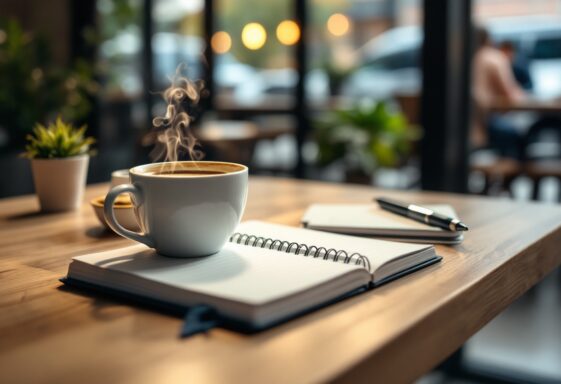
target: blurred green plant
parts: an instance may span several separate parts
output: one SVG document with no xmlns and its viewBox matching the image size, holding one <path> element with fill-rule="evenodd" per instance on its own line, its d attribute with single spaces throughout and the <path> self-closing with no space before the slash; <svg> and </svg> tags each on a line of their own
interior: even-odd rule
<svg viewBox="0 0 561 384">
<path fill-rule="evenodd" d="M 85 137 L 86 125 L 76 129 L 72 124 L 65 123 L 59 115 L 55 123 L 52 123 L 47 126 L 37 123 L 33 129 L 32 133 L 25 136 L 29 143 L 26 147 L 26 151 L 23 156 L 29 158 L 41 158 L 45 159 L 58 158 L 63 158 L 87 154 L 92 154 L 90 147 L 96 140 L 92 137 Z"/>
<path fill-rule="evenodd" d="M 404 115 L 400 113 L 390 111 L 386 103 L 380 102 L 374 105 L 334 111 L 315 123 L 315 138 L 318 145 L 318 164 L 324 167 L 338 161 L 344 161 L 347 169 L 351 171 L 360 171 L 367 175 L 373 173 L 377 167 L 395 167 L 403 163 L 411 152 L 413 142 L 420 138 L 420 128 L 409 125 Z"/>
<path fill-rule="evenodd" d="M 51 119 L 57 114 L 70 121 L 80 121 L 85 119 L 92 107 L 91 96 L 97 92 L 99 86 L 94 80 L 93 66 L 80 59 L 68 68 L 61 68 L 53 61 L 48 43 L 44 38 L 25 32 L 16 20 L 0 20 L 0 126 L 9 133 L 11 142 L 16 145 L 22 143 L 26 133 L 30 132 L 35 122 Z"/>
</svg>

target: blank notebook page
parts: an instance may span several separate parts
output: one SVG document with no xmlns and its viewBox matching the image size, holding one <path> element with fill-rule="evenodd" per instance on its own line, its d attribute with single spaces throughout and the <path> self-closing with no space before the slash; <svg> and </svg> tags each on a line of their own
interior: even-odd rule
<svg viewBox="0 0 561 384">
<path fill-rule="evenodd" d="M 152 281 L 188 290 L 245 303 L 257 305 L 285 297 L 329 281 L 362 267 L 331 262 L 326 262 L 295 255 L 229 243 L 218 253 L 209 257 L 180 259 L 161 256 L 141 245 L 77 257 L 74 260 L 138 276 Z"/>
</svg>

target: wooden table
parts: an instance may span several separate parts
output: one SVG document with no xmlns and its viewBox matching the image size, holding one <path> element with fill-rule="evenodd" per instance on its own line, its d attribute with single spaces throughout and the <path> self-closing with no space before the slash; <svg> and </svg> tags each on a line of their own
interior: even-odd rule
<svg viewBox="0 0 561 384">
<path fill-rule="evenodd" d="M 561 207 L 541 204 L 447 194 L 383 191 L 384 194 L 422 203 L 448 202 L 454 205 L 471 229 L 462 245 L 454 247 L 438 246 L 436 252 L 444 258 L 443 262 L 379 288 L 253 336 L 242 335 L 219 329 L 187 339 L 178 339 L 178 333 L 182 320 L 94 295 L 61 287 L 57 279 L 64 275 L 71 258 L 79 254 L 126 245 L 130 242 L 102 230 L 90 207 L 85 204 L 78 212 L 44 215 L 38 213 L 36 200 L 31 196 L 0 200 L 0 383 L 159 383 L 218 383 L 229 382 L 260 383 L 338 381 L 394 383 L 411 381 L 433 368 L 506 307 L 561 263 Z M 250 195 L 245 218 L 296 225 L 305 207 L 312 202 L 367 202 L 380 191 L 368 187 L 340 185 L 266 178 L 252 178 L 250 186 Z M 88 198 L 106 192 L 106 184 L 88 188 Z"/>
<path fill-rule="evenodd" d="M 530 99 L 514 103 L 504 102 L 500 102 L 492 106 L 490 109 L 491 112 L 530 112 L 549 115 L 561 115 L 561 100 L 549 100 L 551 101 L 537 100 Z"/>
<path fill-rule="evenodd" d="M 195 134 L 199 140 L 203 148 L 210 149 L 220 154 L 220 160 L 238 163 L 247 165 L 251 165 L 256 145 L 260 140 L 273 140 L 283 135 L 294 133 L 294 127 L 290 126 L 262 126 L 250 121 L 222 120 L 214 120 L 204 123 L 202 126 Z"/>
<path fill-rule="evenodd" d="M 235 98 L 233 94 L 220 94 L 215 97 L 214 106 L 215 110 L 221 114 L 239 116 L 291 113 L 297 104 L 294 96 L 287 94 L 270 94 L 264 95 L 258 99 L 247 101 L 249 102 L 241 102 Z M 306 107 L 312 111 L 331 111 L 334 109 L 341 109 L 350 108 L 356 105 L 356 100 L 350 97 L 338 96 L 331 96 L 324 100 L 309 100 Z"/>
</svg>

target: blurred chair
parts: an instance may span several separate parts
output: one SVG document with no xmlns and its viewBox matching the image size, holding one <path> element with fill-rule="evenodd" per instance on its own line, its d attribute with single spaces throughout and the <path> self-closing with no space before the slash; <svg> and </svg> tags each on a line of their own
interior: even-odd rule
<svg viewBox="0 0 561 384">
<path fill-rule="evenodd" d="M 206 121 L 195 133 L 203 146 L 208 148 L 216 160 L 223 161 L 234 162 L 249 165 L 251 162 L 254 150 L 259 134 L 257 125 L 248 121 L 218 120 Z"/>
<path fill-rule="evenodd" d="M 288 114 L 269 114 L 265 115 L 256 115 L 251 120 L 258 125 L 260 134 L 260 139 L 256 146 L 252 167 L 255 172 L 276 175 L 286 175 L 291 173 L 296 165 L 297 151 L 298 151 L 295 137 L 297 122 L 295 116 Z"/>
<path fill-rule="evenodd" d="M 258 143 L 264 140 L 273 140 L 282 135 L 294 133 L 294 125 L 284 119 L 272 116 L 255 118 L 255 121 L 238 120 L 213 120 L 204 122 L 200 128 L 196 131 L 196 136 L 216 160 L 240 163 L 247 165 L 253 165 L 255 149 Z"/>
<path fill-rule="evenodd" d="M 473 152 L 470 156 L 470 171 L 482 173 L 484 180 L 484 184 L 482 194 L 499 194 L 506 191 L 512 197 L 511 185 L 514 179 L 515 179 L 523 174 L 523 166 L 519 161 L 509 158 L 501 157 L 496 155 L 491 151 L 484 149 L 480 149 Z M 402 112 L 411 124 L 420 124 L 420 96 L 417 94 L 396 94 L 394 97 Z"/>
<path fill-rule="evenodd" d="M 561 203 L 561 117 L 557 115 L 546 115 L 540 119 L 530 127 L 526 136 L 524 146 L 524 169 L 525 173 L 533 183 L 532 200 L 538 200 L 541 192 L 541 186 L 543 179 L 550 177 L 557 179 L 560 183 L 558 189 L 558 199 Z"/>
<path fill-rule="evenodd" d="M 545 160 L 541 160 L 529 161 L 524 164 L 524 173 L 529 177 L 533 184 L 532 197 L 533 200 L 539 200 L 541 190 L 541 186 L 543 179 L 551 177 L 557 179 L 559 183 L 558 190 L 558 201 L 561 202 L 561 159 L 547 159 Z"/>
<path fill-rule="evenodd" d="M 470 156 L 470 171 L 474 172 L 478 172 L 482 174 L 484 178 L 484 185 L 481 193 L 486 195 L 491 194 L 499 194 L 506 191 L 512 198 L 513 195 L 511 187 L 513 181 L 519 176 L 523 175 L 523 167 L 521 163 L 515 159 L 502 157 L 496 155 L 491 151 L 483 149 L 472 152 Z"/>
</svg>

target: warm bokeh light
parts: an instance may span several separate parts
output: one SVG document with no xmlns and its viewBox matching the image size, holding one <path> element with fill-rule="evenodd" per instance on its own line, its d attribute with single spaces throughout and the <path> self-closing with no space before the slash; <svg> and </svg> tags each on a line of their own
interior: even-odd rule
<svg viewBox="0 0 561 384">
<path fill-rule="evenodd" d="M 267 35 L 265 29 L 261 24 L 253 22 L 255 23 L 249 23 L 244 26 L 241 36 L 242 42 L 248 49 L 253 50 L 257 50 L 261 48 L 266 43 Z"/>
<path fill-rule="evenodd" d="M 349 30 L 350 26 L 350 22 L 347 16 L 340 13 L 335 13 L 328 18 L 327 24 L 327 28 L 330 33 L 335 36 L 342 36 L 346 34 Z"/>
<path fill-rule="evenodd" d="M 223 31 L 218 31 L 212 36 L 211 40 L 211 44 L 212 48 L 217 54 L 221 54 L 225 53 L 229 51 L 232 45 L 232 41 L 230 36 L 227 32 Z"/>
<path fill-rule="evenodd" d="M 284 20 L 277 26 L 276 33 L 277 38 L 282 44 L 287 45 L 292 45 L 298 42 L 300 35 L 300 29 L 297 23 L 291 20 Z"/>
</svg>

